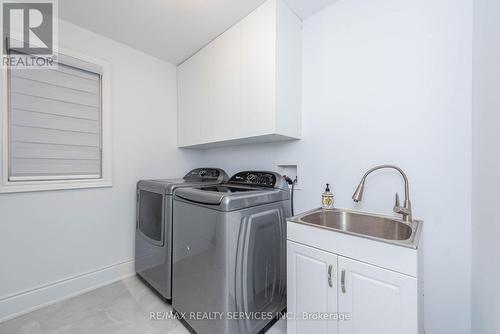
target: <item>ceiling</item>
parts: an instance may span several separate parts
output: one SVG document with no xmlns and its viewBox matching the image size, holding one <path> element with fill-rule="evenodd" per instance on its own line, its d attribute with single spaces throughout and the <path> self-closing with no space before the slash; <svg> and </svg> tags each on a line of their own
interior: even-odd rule
<svg viewBox="0 0 500 334">
<path fill-rule="evenodd" d="M 284 0 L 294 12 L 303 20 L 309 17 L 338 0 Z"/>
<path fill-rule="evenodd" d="M 118 0 L 64 0 L 59 2 L 59 14 L 61 18 L 92 31 L 130 46 L 177 65 L 186 59 L 264 2 L 265 0 Z M 336 0 L 285 0 L 301 19 L 307 18 Z"/>
</svg>

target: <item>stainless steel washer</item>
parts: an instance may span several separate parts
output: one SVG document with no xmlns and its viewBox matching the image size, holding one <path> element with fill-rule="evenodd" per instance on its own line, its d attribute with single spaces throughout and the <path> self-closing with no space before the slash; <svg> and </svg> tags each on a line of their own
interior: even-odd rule
<svg viewBox="0 0 500 334">
<path fill-rule="evenodd" d="M 272 172 L 240 172 L 233 176 L 227 184 L 207 187 L 185 188 L 177 190 L 174 196 L 174 221 L 173 309 L 181 315 L 185 315 L 183 323 L 192 331 L 202 334 L 243 334 L 258 333 L 267 329 L 276 317 L 286 306 L 286 219 L 290 214 L 290 197 L 289 188 L 280 175 Z"/>
<path fill-rule="evenodd" d="M 184 187 L 216 185 L 227 181 L 227 175 L 223 170 L 215 168 L 199 168 L 191 171 L 181 179 L 147 180 L 140 180 L 137 185 L 137 205 L 135 251 L 135 265 L 136 273 L 166 301 L 171 301 L 172 295 L 172 254 L 173 194 L 176 189 Z"/>
</svg>

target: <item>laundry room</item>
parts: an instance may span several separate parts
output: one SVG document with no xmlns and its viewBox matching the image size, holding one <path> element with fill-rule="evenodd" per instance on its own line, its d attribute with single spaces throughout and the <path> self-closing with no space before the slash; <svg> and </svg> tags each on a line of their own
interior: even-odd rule
<svg viewBox="0 0 500 334">
<path fill-rule="evenodd" d="M 492 149 L 500 139 L 500 23 L 500 3 L 490 0 L 215 0 L 0 0 L 1 41 L 0 92 L 0 334 L 96 334 L 147 333 L 184 334 L 500 334 L 500 266 L 500 223 L 493 208 L 498 195 L 500 159 Z"/>
</svg>

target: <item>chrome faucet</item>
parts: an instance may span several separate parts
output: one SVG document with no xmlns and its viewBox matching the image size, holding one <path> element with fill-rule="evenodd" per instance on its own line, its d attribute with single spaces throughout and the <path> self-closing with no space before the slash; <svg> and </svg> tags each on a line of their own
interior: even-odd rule
<svg viewBox="0 0 500 334">
<path fill-rule="evenodd" d="M 374 171 L 381 169 L 388 168 L 394 169 L 398 171 L 402 176 L 404 180 L 404 189 L 405 195 L 404 202 L 403 206 L 400 205 L 399 196 L 396 192 L 395 200 L 395 204 L 393 210 L 394 212 L 402 215 L 402 219 L 406 222 L 412 222 L 412 214 L 411 203 L 409 197 L 409 186 L 408 179 L 406 175 L 403 170 L 396 166 L 392 165 L 381 165 L 370 169 L 364 175 L 361 180 L 352 197 L 354 202 L 358 202 L 362 201 L 365 183 L 367 176 Z"/>
</svg>

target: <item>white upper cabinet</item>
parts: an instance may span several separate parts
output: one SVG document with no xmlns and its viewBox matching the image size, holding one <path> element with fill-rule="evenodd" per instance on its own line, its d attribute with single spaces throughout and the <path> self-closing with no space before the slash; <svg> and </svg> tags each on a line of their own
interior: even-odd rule
<svg viewBox="0 0 500 334">
<path fill-rule="evenodd" d="M 178 73 L 178 146 L 203 148 L 246 143 L 296 139 L 301 137 L 301 45 L 302 31 L 300 19 L 280 0 L 269 0 L 262 5 L 179 66 Z"/>
</svg>

